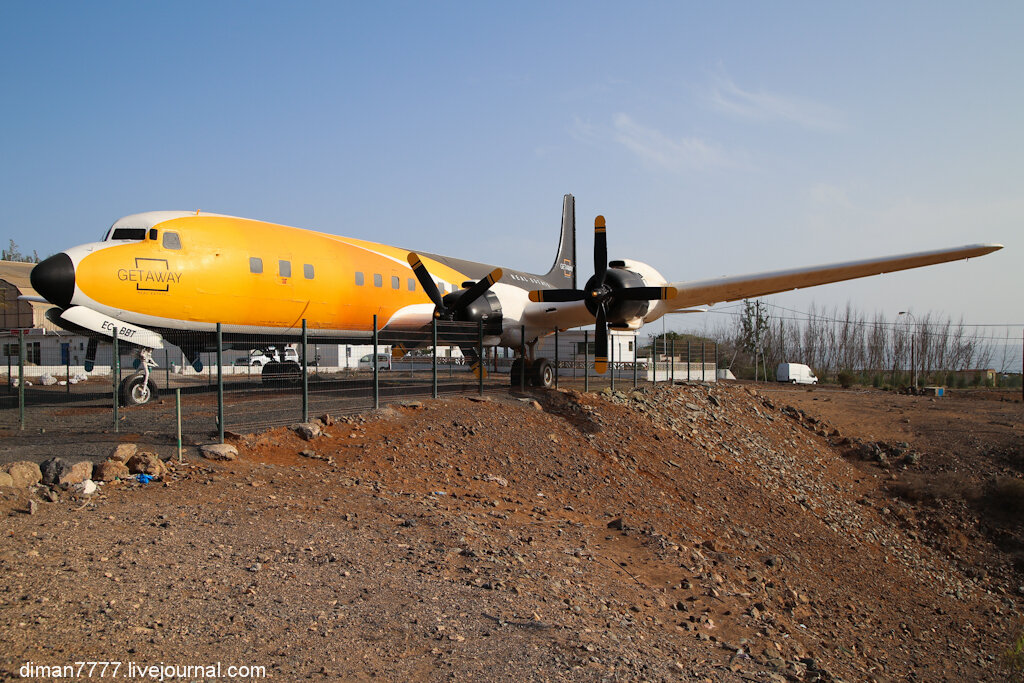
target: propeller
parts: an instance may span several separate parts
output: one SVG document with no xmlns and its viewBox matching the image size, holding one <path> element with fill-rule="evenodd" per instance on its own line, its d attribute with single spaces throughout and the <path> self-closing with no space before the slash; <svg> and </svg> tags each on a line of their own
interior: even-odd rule
<svg viewBox="0 0 1024 683">
<path fill-rule="evenodd" d="M 677 289 L 670 287 L 654 287 L 646 286 L 630 287 L 625 279 L 608 274 L 606 225 L 604 217 L 599 215 L 595 220 L 594 249 L 594 274 L 583 289 L 552 289 L 531 291 L 528 296 L 532 302 L 566 302 L 583 301 L 588 309 L 595 317 L 595 371 L 601 375 L 606 371 L 608 356 L 608 318 L 633 317 L 618 315 L 629 305 L 625 302 L 634 302 L 671 299 L 677 295 Z"/>
<path fill-rule="evenodd" d="M 489 290 L 491 286 L 503 276 L 502 269 L 496 268 L 484 278 L 474 283 L 463 283 L 467 286 L 453 302 L 449 295 L 449 304 L 445 302 L 434 280 L 418 255 L 411 251 L 407 259 L 423 289 L 435 306 L 434 315 L 435 319 L 452 321 L 466 318 L 467 311 L 472 304 Z M 470 362 L 473 372 L 478 375 L 485 372 L 476 347 L 472 345 L 459 346 Z"/>
</svg>

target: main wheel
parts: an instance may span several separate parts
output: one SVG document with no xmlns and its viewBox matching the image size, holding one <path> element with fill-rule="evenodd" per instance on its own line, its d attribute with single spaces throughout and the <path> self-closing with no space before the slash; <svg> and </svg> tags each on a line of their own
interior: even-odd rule
<svg viewBox="0 0 1024 683">
<path fill-rule="evenodd" d="M 297 363 L 290 361 L 283 362 L 271 361 L 264 365 L 262 371 L 262 383 L 265 385 L 296 383 L 301 380 L 302 370 L 301 366 Z"/>
<path fill-rule="evenodd" d="M 552 387 L 554 383 L 555 370 L 552 364 L 545 358 L 538 358 L 533 361 L 529 368 L 529 382 L 533 386 L 548 388 Z"/>
<path fill-rule="evenodd" d="M 119 394 L 121 406 L 132 406 L 143 405 L 158 397 L 158 390 L 155 382 L 151 376 L 148 383 L 144 381 L 144 377 L 140 373 L 129 377 L 122 381 Z"/>
<path fill-rule="evenodd" d="M 510 386 L 515 388 L 520 386 L 520 375 L 524 360 L 523 358 L 516 358 L 513 362 L 510 369 Z M 531 380 L 528 370 L 525 375 L 525 383 L 527 386 L 531 384 Z"/>
</svg>

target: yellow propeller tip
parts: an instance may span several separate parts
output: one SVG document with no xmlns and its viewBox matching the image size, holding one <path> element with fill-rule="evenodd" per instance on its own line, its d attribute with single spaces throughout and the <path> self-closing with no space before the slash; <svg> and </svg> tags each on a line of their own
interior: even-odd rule
<svg viewBox="0 0 1024 683">
<path fill-rule="evenodd" d="M 595 228 L 605 228 L 606 226 L 605 218 L 602 214 L 595 217 Z"/>
</svg>

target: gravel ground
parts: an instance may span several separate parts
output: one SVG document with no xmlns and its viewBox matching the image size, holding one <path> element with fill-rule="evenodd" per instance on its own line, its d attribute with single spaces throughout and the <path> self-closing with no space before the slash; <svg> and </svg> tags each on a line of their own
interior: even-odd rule
<svg viewBox="0 0 1024 683">
<path fill-rule="evenodd" d="M 224 463 L 201 460 L 193 448 L 156 483 L 110 482 L 88 499 L 66 491 L 0 489 L 5 538 L 0 550 L 0 628 L 5 642 L 0 671 L 14 679 L 23 665 L 62 665 L 91 659 L 136 664 L 257 665 L 275 680 L 681 680 L 714 681 L 1006 680 L 997 658 L 1020 629 L 1024 581 L 1006 552 L 965 505 L 923 506 L 892 493 L 891 484 L 929 471 L 954 456 L 929 450 L 928 438 L 907 435 L 903 457 L 882 463 L 866 455 L 933 404 L 906 404 L 904 411 L 872 413 L 888 394 L 860 407 L 853 392 L 762 392 L 751 387 L 694 385 L 588 395 L 567 391 L 416 402 L 359 416 L 324 420 L 325 435 L 306 442 L 287 427 L 236 438 L 240 458 Z M 1020 448 L 1021 404 L 961 400 L 959 432 L 999 430 L 1003 450 L 975 463 L 1020 478 L 1008 449 Z M 859 413 L 893 423 L 864 439 L 852 430 Z"/>
</svg>

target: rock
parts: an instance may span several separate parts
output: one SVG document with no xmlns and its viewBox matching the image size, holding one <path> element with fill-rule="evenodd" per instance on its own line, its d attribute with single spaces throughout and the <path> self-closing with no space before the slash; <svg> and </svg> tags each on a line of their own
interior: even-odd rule
<svg viewBox="0 0 1024 683">
<path fill-rule="evenodd" d="M 155 453 L 145 452 L 138 452 L 128 460 L 125 464 L 131 474 L 146 474 L 155 477 L 168 473 L 165 465 Z"/>
<path fill-rule="evenodd" d="M 0 487 L 14 487 L 14 482 L 12 478 L 8 473 L 4 472 L 0 472 Z"/>
<path fill-rule="evenodd" d="M 60 476 L 57 483 L 66 486 L 80 484 L 91 479 L 93 468 L 93 464 L 88 461 L 79 461 L 68 467 Z"/>
<path fill-rule="evenodd" d="M 52 376 L 48 374 L 43 374 L 40 378 L 40 383 L 44 386 L 52 386 L 56 384 L 57 380 Z"/>
<path fill-rule="evenodd" d="M 5 469 L 13 481 L 12 486 L 18 488 L 26 488 L 41 482 L 42 476 L 39 466 L 35 463 L 27 461 L 19 461 L 10 464 Z"/>
<path fill-rule="evenodd" d="M 608 522 L 607 527 L 608 529 L 619 530 L 623 530 L 624 526 L 623 517 L 618 517 Z"/>
<path fill-rule="evenodd" d="M 209 460 L 222 461 L 230 461 L 238 458 L 238 452 L 235 446 L 228 444 L 210 444 L 201 446 L 200 451 L 201 456 Z"/>
<path fill-rule="evenodd" d="M 44 461 L 40 464 L 41 478 L 41 482 L 46 485 L 55 485 L 65 470 L 70 469 L 70 464 L 62 458 L 54 457 Z"/>
<path fill-rule="evenodd" d="M 505 478 L 495 475 L 490 474 L 486 474 L 482 477 L 483 481 L 498 483 L 497 484 L 503 487 L 508 486 L 508 482 Z"/>
<path fill-rule="evenodd" d="M 74 484 L 73 487 L 76 493 L 87 496 L 92 495 L 97 492 L 98 488 L 97 484 L 90 479 L 87 479 L 82 482 Z"/>
<path fill-rule="evenodd" d="M 117 446 L 108 457 L 108 460 L 124 463 L 126 462 L 137 453 L 137 445 L 132 443 L 124 443 Z"/>
<path fill-rule="evenodd" d="M 335 425 L 335 420 L 333 416 L 326 413 L 320 417 L 319 420 L 322 425 L 327 427 Z"/>
<path fill-rule="evenodd" d="M 107 460 L 94 466 L 92 477 L 95 481 L 108 482 L 117 479 L 127 479 L 131 474 L 127 466 L 122 462 L 114 460 Z"/>
<path fill-rule="evenodd" d="M 322 431 L 318 424 L 310 422 L 298 423 L 291 426 L 290 429 L 303 439 L 309 441 L 321 435 Z"/>
</svg>

